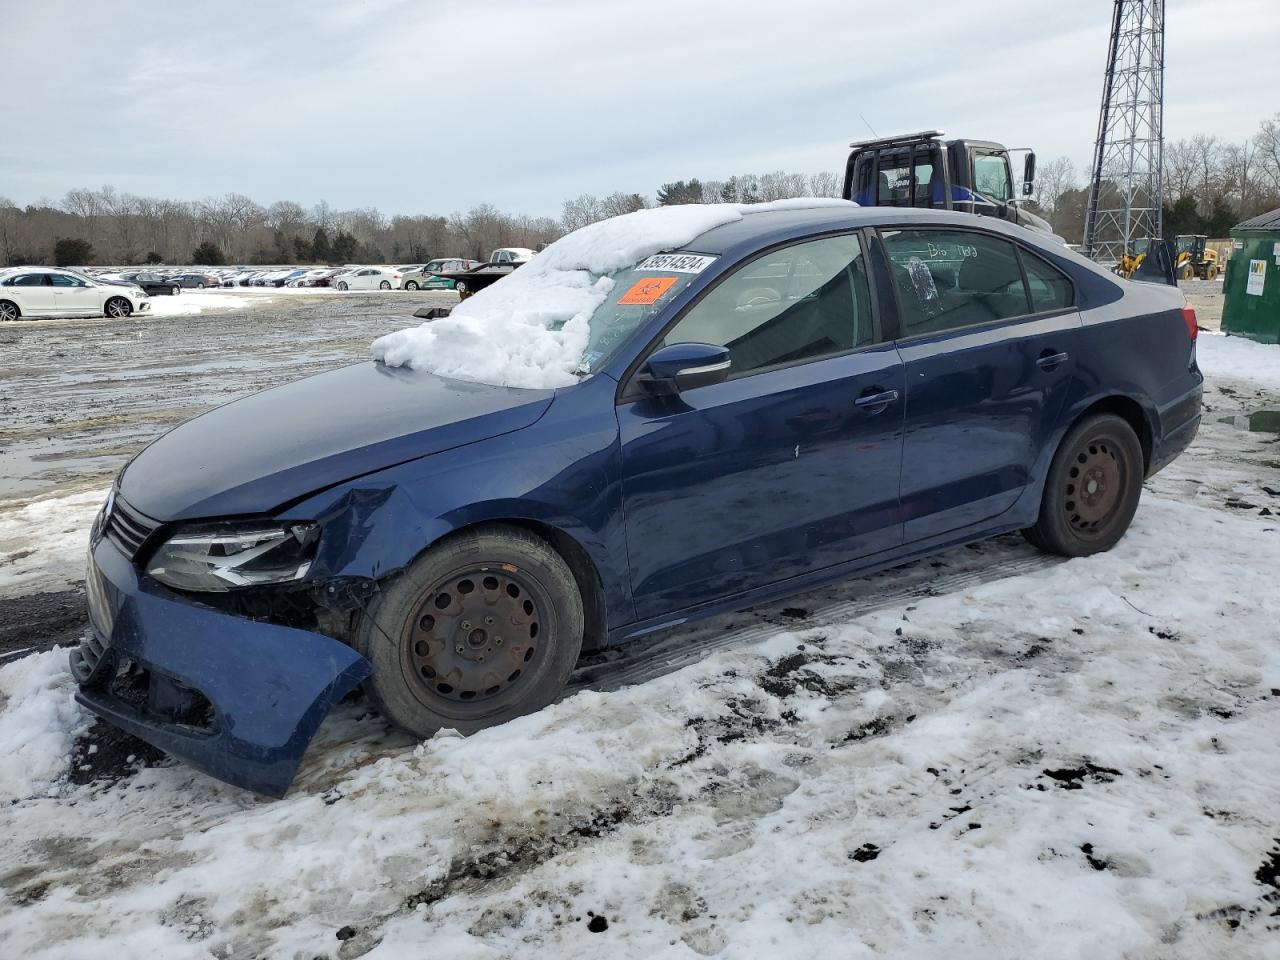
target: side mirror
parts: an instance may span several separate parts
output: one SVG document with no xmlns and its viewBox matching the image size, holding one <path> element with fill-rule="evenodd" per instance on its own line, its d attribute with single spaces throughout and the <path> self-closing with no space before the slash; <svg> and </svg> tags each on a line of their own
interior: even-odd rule
<svg viewBox="0 0 1280 960">
<path fill-rule="evenodd" d="M 1034 186 L 1036 167 L 1036 157 L 1034 151 L 1028 151 L 1024 160 L 1023 183 L 1023 195 L 1029 197 L 1034 193 Z"/>
<path fill-rule="evenodd" d="M 650 394 L 657 395 L 673 395 L 681 391 L 724 381 L 729 375 L 731 363 L 729 351 L 726 347 L 703 343 L 677 343 L 661 347 L 650 355 L 637 379 Z"/>
</svg>

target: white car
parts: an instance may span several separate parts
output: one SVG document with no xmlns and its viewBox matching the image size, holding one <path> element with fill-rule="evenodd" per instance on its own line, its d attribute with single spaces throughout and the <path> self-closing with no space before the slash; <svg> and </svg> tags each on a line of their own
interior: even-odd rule
<svg viewBox="0 0 1280 960">
<path fill-rule="evenodd" d="M 535 252 L 527 248 L 498 248 L 491 253 L 489 263 L 494 264 L 501 263 L 522 264 L 527 262 L 535 256 Z"/>
<path fill-rule="evenodd" d="M 18 270 L 0 277 L 0 321 L 11 321 L 25 318 L 99 316 L 123 318 L 135 313 L 147 313 L 150 309 L 150 301 L 146 292 L 133 284 L 102 282 L 75 272 L 33 267 Z"/>
<path fill-rule="evenodd" d="M 400 289 L 403 274 L 391 267 L 360 267 L 334 278 L 332 285 L 339 290 L 383 290 Z"/>
</svg>

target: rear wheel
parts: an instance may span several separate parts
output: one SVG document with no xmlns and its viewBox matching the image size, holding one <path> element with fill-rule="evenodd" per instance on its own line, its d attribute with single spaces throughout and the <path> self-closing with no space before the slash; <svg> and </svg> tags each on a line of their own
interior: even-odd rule
<svg viewBox="0 0 1280 960">
<path fill-rule="evenodd" d="M 1206 279 L 1210 281 L 1216 280 L 1219 271 L 1216 264 L 1209 264 L 1206 268 Z"/>
<path fill-rule="evenodd" d="M 416 281 L 409 280 L 405 282 L 404 287 L 405 290 L 415 291 L 418 289 L 418 285 Z"/>
<path fill-rule="evenodd" d="M 379 287 L 382 290 L 391 290 L 391 283 L 385 280 L 380 282 Z"/>
<path fill-rule="evenodd" d="M 582 598 L 572 574 L 563 560 L 544 540 L 518 528 L 493 525 L 469 530 L 430 549 L 374 600 L 356 631 L 355 646 L 374 666 L 368 686 L 371 697 L 390 721 L 424 739 L 444 727 L 467 734 L 533 712 L 552 702 L 562 690 L 577 659 L 582 643 L 584 620 Z"/>
<path fill-rule="evenodd" d="M 1107 413 L 1090 417 L 1075 426 L 1064 438 L 1052 462 L 1045 485 L 1039 519 L 1034 526 L 1023 531 L 1029 541 L 1043 550 L 1073 557 L 1085 556 L 1111 549 L 1128 529 L 1139 503 L 1144 471 L 1142 447 L 1133 429 L 1124 419 Z"/>
<path fill-rule="evenodd" d="M 462 298 L 467 297 L 470 293 L 468 285 L 466 281 L 460 280 L 455 283 L 454 290 Z"/>
<path fill-rule="evenodd" d="M 112 297 L 105 305 L 104 310 L 105 314 L 109 317 L 120 319 L 129 317 L 132 312 L 132 305 L 125 297 Z"/>
<path fill-rule="evenodd" d="M 1192 279 L 1194 274 L 1193 267 L 1189 264 L 1183 266 L 1179 272 L 1179 279 L 1186 280 Z"/>
<path fill-rule="evenodd" d="M 348 284 L 345 282 L 339 282 L 336 287 L 341 291 L 348 291 Z"/>
<path fill-rule="evenodd" d="M 9 322 L 19 320 L 21 313 L 17 305 L 10 301 L 0 301 L 0 322 Z"/>
<path fill-rule="evenodd" d="M 170 293 L 172 296 L 176 296 L 180 294 L 182 288 L 176 285 L 171 287 Z"/>
</svg>

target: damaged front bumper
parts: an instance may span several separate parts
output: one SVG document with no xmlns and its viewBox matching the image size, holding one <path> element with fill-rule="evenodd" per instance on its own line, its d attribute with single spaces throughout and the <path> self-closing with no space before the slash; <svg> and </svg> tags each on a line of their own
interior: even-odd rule
<svg viewBox="0 0 1280 960">
<path fill-rule="evenodd" d="M 92 634 L 71 653 L 71 669 L 80 685 L 76 700 L 112 724 L 219 779 L 259 793 L 279 797 L 285 793 L 317 728 L 333 706 L 370 674 L 370 663 L 342 642 L 317 633 L 238 617 L 187 601 L 141 574 L 111 540 L 94 534 L 85 582 Z"/>
</svg>

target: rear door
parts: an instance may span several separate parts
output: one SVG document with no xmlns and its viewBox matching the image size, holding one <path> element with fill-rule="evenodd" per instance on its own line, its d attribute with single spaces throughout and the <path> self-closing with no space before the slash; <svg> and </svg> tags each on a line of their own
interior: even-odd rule
<svg viewBox="0 0 1280 960">
<path fill-rule="evenodd" d="M 902 535 L 897 494 L 903 423 L 903 368 L 895 347 L 882 339 L 871 305 L 864 251 L 858 234 L 850 234 L 797 243 L 760 256 L 728 275 L 690 308 L 660 342 L 703 342 L 730 348 L 731 378 L 665 398 L 637 397 L 625 392 L 617 409 L 623 466 L 624 511 L 633 594 L 640 619 L 752 589 L 900 544 Z"/>
<path fill-rule="evenodd" d="M 906 543 L 924 540 L 985 522 L 1007 510 L 1032 481 L 1037 458 L 1050 440 L 1075 372 L 1081 325 L 1069 280 L 1045 261 L 1003 237 L 976 229 L 907 228 L 881 231 L 899 306 L 898 348 L 905 364 L 906 404 L 901 493 Z"/>
<path fill-rule="evenodd" d="M 54 310 L 54 299 L 48 273 L 42 272 L 17 275 L 5 283 L 5 287 L 12 287 L 12 296 L 24 315 L 47 315 Z"/>
</svg>

